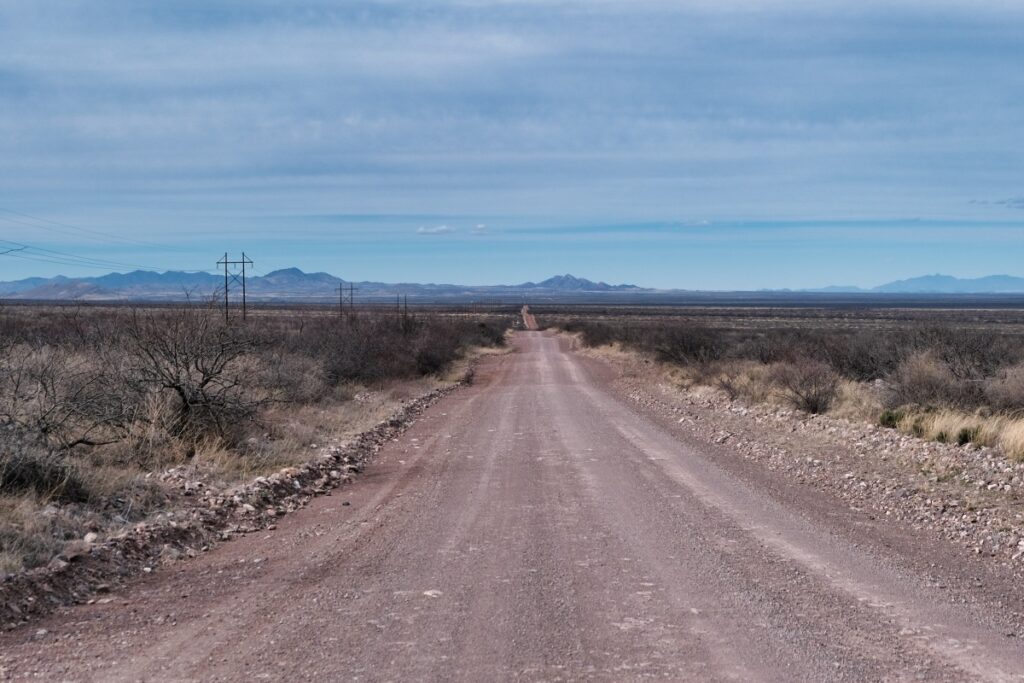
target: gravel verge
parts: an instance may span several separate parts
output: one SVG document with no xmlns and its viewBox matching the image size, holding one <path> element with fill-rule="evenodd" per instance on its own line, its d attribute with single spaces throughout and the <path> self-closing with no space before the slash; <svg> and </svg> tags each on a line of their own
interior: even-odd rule
<svg viewBox="0 0 1024 683">
<path fill-rule="evenodd" d="M 686 389 L 668 380 L 658 365 L 618 353 L 611 360 L 624 372 L 614 383 L 630 400 L 669 419 L 701 442 L 721 444 L 745 458 L 806 485 L 825 492 L 877 518 L 898 520 L 915 530 L 938 534 L 1024 578 L 1024 463 L 1012 461 L 995 448 L 942 444 L 905 435 L 893 429 L 824 415 L 811 415 L 767 404 L 749 405 L 710 387 Z M 606 361 L 610 356 L 597 352 Z"/>
</svg>

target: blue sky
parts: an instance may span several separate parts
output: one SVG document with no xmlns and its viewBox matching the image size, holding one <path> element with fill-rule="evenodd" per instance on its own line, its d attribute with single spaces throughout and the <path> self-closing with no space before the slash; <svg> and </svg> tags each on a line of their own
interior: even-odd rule
<svg viewBox="0 0 1024 683">
<path fill-rule="evenodd" d="M 211 269 L 221 253 L 247 251 L 261 272 L 294 265 L 358 280 L 512 283 L 562 273 L 660 287 L 727 289 L 871 284 L 935 271 L 967 276 L 1024 271 L 1024 3 L 1004 1 L 658 0 L 389 0 L 381 1 L 179 0 L 172 2 L 0 0 L 0 239 L 36 247 L 0 259 L 0 280 L 36 275 L 101 273 L 112 262 L 161 269 Z"/>
</svg>

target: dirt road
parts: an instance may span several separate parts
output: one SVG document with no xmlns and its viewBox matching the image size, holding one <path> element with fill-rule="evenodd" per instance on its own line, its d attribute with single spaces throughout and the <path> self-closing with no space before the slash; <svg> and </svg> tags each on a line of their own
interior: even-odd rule
<svg viewBox="0 0 1024 683">
<path fill-rule="evenodd" d="M 539 329 L 539 327 L 534 315 L 531 313 L 528 305 L 524 305 L 521 310 L 521 313 L 525 329 L 535 331 Z"/>
<path fill-rule="evenodd" d="M 477 383 L 434 406 L 405 435 L 383 450 L 357 482 L 282 520 L 276 530 L 240 538 L 197 559 L 157 571 L 107 603 L 80 607 L 0 638 L 0 664 L 9 678 L 116 680 L 778 680 L 1023 680 L 1024 656 L 1014 612 L 1020 609 L 1020 591 L 989 577 L 967 593 L 953 589 L 969 569 L 952 548 L 873 521 L 826 498 L 792 493 L 766 473 L 737 474 L 697 444 L 681 442 L 670 426 L 638 412 L 606 389 L 608 367 L 566 351 L 562 340 L 539 332 L 521 332 L 513 340 L 519 352 L 489 359 L 477 372 Z"/>
</svg>

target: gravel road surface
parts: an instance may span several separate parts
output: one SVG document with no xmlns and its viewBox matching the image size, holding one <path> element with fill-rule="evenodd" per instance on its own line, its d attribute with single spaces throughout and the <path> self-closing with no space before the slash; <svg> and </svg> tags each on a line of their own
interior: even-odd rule
<svg viewBox="0 0 1024 683">
<path fill-rule="evenodd" d="M 539 326 L 534 315 L 531 313 L 528 305 L 524 305 L 521 310 L 521 314 L 524 324 L 525 329 L 528 330 L 535 331 L 539 329 Z"/>
<path fill-rule="evenodd" d="M 435 405 L 401 437 L 387 446 L 357 480 L 282 520 L 275 530 L 252 534 L 191 560 L 159 569 L 126 590 L 0 636 L 0 670 L 11 679 L 121 681 L 382 680 L 772 680 L 776 681 L 877 680 L 1024 680 L 1024 649 L 1019 631 L 1020 590 L 989 581 L 967 596 L 933 579 L 967 571 L 944 542 L 888 527 L 882 544 L 868 519 L 817 493 L 774 495 L 775 485 L 717 463 L 722 453 L 685 440 L 608 389 L 610 367 L 574 354 L 558 336 L 529 331 L 515 335 L 516 352 L 483 361 L 474 384 Z M 924 562 L 931 568 L 928 580 L 915 568 Z"/>
</svg>

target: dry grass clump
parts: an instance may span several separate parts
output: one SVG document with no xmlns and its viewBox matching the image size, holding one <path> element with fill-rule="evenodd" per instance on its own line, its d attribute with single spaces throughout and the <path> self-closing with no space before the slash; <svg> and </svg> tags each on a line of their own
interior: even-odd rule
<svg viewBox="0 0 1024 683">
<path fill-rule="evenodd" d="M 0 496 L 0 575 L 14 572 L 24 566 L 36 566 L 43 564 L 60 551 L 65 541 L 74 538 L 79 538 L 87 532 L 87 527 L 73 517 L 61 514 L 57 508 L 46 506 L 46 499 L 30 494 L 17 496 Z"/>
<path fill-rule="evenodd" d="M 883 411 L 883 405 L 878 391 L 872 384 L 843 379 L 839 382 L 837 395 L 829 410 L 829 414 L 840 418 L 870 422 L 875 422 Z"/>
<path fill-rule="evenodd" d="M 775 393 L 769 376 L 771 371 L 767 366 L 751 361 L 720 361 L 714 363 L 682 366 L 672 365 L 668 366 L 666 371 L 669 378 L 678 386 L 688 389 L 704 386 L 714 387 L 722 391 L 732 399 L 741 398 L 754 402 L 765 402 L 773 399 Z"/>
<path fill-rule="evenodd" d="M 894 422 L 894 426 L 902 432 L 918 437 L 938 441 L 944 443 L 991 445 L 982 442 L 991 439 L 998 435 L 1000 425 L 993 419 L 952 410 L 943 410 L 924 412 L 911 410 L 897 412 L 893 418 L 883 417 Z"/>
<path fill-rule="evenodd" d="M 716 370 L 705 383 L 718 388 L 723 391 L 731 398 L 742 397 L 753 402 L 765 402 L 773 398 L 773 389 L 770 376 L 770 368 L 762 364 L 749 361 L 727 361 L 717 364 Z"/>
<path fill-rule="evenodd" d="M 1017 460 L 1024 460 L 1024 419 L 1019 419 L 1008 420 L 1003 426 L 999 433 L 998 442 L 999 447 L 1009 456 Z"/>
<path fill-rule="evenodd" d="M 913 406 L 883 411 L 879 422 L 884 426 L 895 428 L 904 433 L 920 438 L 954 444 L 996 447 L 1009 457 L 1016 460 L 1024 460 L 1024 417 L 1002 414 L 994 414 L 986 410 L 967 412 L 950 409 L 923 409 Z"/>
</svg>

